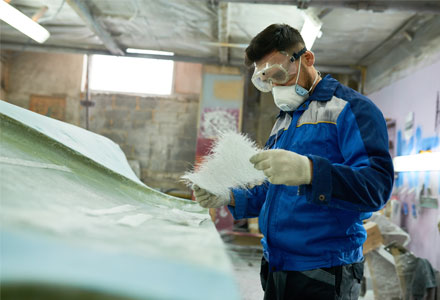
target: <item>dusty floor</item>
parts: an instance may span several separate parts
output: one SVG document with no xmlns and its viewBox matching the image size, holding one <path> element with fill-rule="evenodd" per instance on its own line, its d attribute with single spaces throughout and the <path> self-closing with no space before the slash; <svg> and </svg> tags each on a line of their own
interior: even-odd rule
<svg viewBox="0 0 440 300">
<path fill-rule="evenodd" d="M 263 291 L 261 287 L 259 274 L 260 272 L 260 266 L 262 254 L 261 247 L 253 246 L 240 246 L 227 244 L 228 253 L 234 266 L 235 275 L 242 296 L 242 300 L 256 300 L 263 299 Z"/>
</svg>

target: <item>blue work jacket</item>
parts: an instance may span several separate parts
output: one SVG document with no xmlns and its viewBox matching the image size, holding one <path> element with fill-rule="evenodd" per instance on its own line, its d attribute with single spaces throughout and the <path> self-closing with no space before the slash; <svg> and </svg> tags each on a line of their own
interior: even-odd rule
<svg viewBox="0 0 440 300">
<path fill-rule="evenodd" d="M 276 185 L 266 182 L 249 190 L 233 189 L 235 206 L 228 206 L 235 219 L 258 217 L 260 229 L 264 236 L 262 240 L 264 255 L 272 271 L 285 270 L 294 270 L 298 271 L 349 264 L 363 260 L 362 247 L 366 239 L 366 232 L 363 226 L 363 220 L 369 218 L 373 212 L 382 208 L 390 196 L 393 183 L 393 166 L 388 147 L 388 140 L 386 123 L 380 110 L 365 96 L 341 84 L 329 75 L 320 81 L 311 95 L 298 109 L 290 113 L 281 112 L 278 117 L 266 146 L 272 149 L 283 149 L 307 156 L 313 163 L 313 176 L 311 185 L 294 186 Z"/>
</svg>

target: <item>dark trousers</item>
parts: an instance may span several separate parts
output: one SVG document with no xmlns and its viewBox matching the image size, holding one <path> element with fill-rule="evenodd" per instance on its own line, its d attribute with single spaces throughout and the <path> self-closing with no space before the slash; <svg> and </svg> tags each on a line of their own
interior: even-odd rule
<svg viewBox="0 0 440 300">
<path fill-rule="evenodd" d="M 348 265 L 304 271 L 285 271 L 271 272 L 269 269 L 269 264 L 263 256 L 261 264 L 260 278 L 263 289 L 265 293 L 264 300 L 328 300 L 326 299 L 349 300 L 358 299 L 360 291 L 361 282 L 363 275 L 363 262 L 356 263 Z"/>
</svg>

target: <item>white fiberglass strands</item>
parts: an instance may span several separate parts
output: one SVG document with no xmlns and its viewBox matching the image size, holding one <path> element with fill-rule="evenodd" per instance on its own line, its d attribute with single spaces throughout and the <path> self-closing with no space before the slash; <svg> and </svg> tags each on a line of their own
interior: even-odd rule
<svg viewBox="0 0 440 300">
<path fill-rule="evenodd" d="M 255 169 L 249 160 L 253 155 L 261 151 L 249 138 L 242 134 L 233 132 L 227 132 L 221 134 L 211 150 L 211 154 L 206 157 L 201 165 L 197 166 L 195 171 L 185 173 L 182 179 L 190 185 L 195 184 L 208 191 L 216 195 L 227 197 L 231 188 L 247 188 L 251 186 L 258 185 L 264 182 L 265 176 L 263 172 Z"/>
</svg>

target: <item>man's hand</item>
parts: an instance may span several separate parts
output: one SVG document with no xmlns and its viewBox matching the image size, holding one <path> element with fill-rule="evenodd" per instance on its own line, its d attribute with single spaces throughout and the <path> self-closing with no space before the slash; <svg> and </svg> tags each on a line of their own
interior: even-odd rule
<svg viewBox="0 0 440 300">
<path fill-rule="evenodd" d="M 251 157 L 250 161 L 257 170 L 262 170 L 267 177 L 270 183 L 275 184 L 281 184 L 295 186 L 311 183 L 312 175 L 312 164 L 306 156 L 300 155 L 294 152 L 278 149 L 273 150 L 265 150 Z"/>
<path fill-rule="evenodd" d="M 193 188 L 194 192 L 195 199 L 200 205 L 201 206 L 205 208 L 216 208 L 221 207 L 227 205 L 231 202 L 230 200 L 220 196 L 217 196 L 211 193 L 204 189 L 203 189 L 196 185 L 193 185 L 192 190 Z"/>
</svg>

